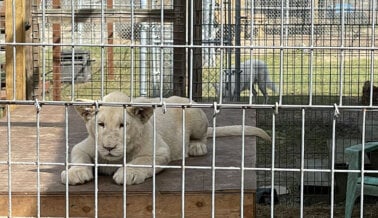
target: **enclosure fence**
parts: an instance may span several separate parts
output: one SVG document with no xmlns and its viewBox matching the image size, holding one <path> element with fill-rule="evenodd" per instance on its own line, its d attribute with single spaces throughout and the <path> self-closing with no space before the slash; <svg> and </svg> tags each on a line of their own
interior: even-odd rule
<svg viewBox="0 0 378 218">
<path fill-rule="evenodd" d="M 15 217 L 78 217 L 274 217 L 278 216 L 299 217 L 318 216 L 341 217 L 374 217 L 378 212 L 378 111 L 377 42 L 378 2 L 373 0 L 285 0 L 281 1 L 207 0 L 198 1 L 102 0 L 69 1 L 65 0 L 5 0 L 0 2 L 0 65 L 0 216 Z M 152 109 L 146 125 L 151 125 L 151 134 L 141 136 L 151 139 L 149 162 L 139 164 L 133 162 L 135 150 L 131 150 L 128 139 L 134 131 L 129 122 L 134 107 L 144 111 Z M 114 161 L 104 160 L 100 150 L 108 149 L 102 143 L 102 131 L 106 130 L 101 111 L 111 107 L 119 124 L 121 143 L 121 157 Z M 192 119 L 191 112 L 200 109 L 212 128 L 203 155 L 193 155 L 185 143 L 190 132 L 185 131 Z M 171 161 L 160 163 L 160 134 L 179 133 L 179 157 Z M 77 162 L 71 155 L 75 147 L 86 140 L 92 118 L 94 126 L 88 161 Z M 69 176 L 61 174 L 75 167 L 86 167 L 93 176 L 71 185 Z M 239 136 L 217 137 L 216 126 L 239 125 L 241 129 Z M 127 184 L 129 172 L 151 170 L 151 175 L 139 184 Z M 271 141 L 247 135 L 249 126 L 260 127 L 271 137 Z M 165 130 L 161 123 L 173 111 L 179 111 L 175 118 L 177 129 Z M 116 92 L 123 92 L 122 101 L 108 97 Z M 172 96 L 182 96 L 187 100 L 170 100 Z M 115 176 L 120 168 L 123 176 L 119 181 Z M 80 115 L 80 107 L 86 109 Z M 109 170 L 111 175 L 103 175 Z"/>
</svg>

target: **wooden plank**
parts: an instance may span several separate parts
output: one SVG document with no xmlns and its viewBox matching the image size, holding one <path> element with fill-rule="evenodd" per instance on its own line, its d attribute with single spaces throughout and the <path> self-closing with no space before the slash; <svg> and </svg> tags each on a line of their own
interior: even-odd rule
<svg viewBox="0 0 378 218">
<path fill-rule="evenodd" d="M 185 210 L 184 208 L 185 217 L 211 217 L 211 193 L 186 193 L 185 198 Z M 216 217 L 240 217 L 240 192 L 231 192 L 227 193 L 215 193 L 215 213 Z M 181 205 L 181 193 L 156 193 L 156 203 L 155 214 L 160 217 L 181 217 L 182 212 Z M 99 193 L 98 198 L 98 215 L 101 217 L 123 217 L 123 206 L 124 202 L 122 193 L 117 192 L 115 193 Z M 153 210 L 151 193 L 143 193 L 139 194 L 128 194 L 126 200 L 126 209 L 128 217 L 151 217 Z M 70 193 L 69 200 L 69 216 L 80 217 L 93 217 L 95 214 L 94 194 L 87 195 Z M 66 212 L 66 198 L 64 194 L 58 195 L 41 195 L 40 212 L 42 217 L 64 217 Z M 37 215 L 37 195 L 17 195 L 12 195 L 12 216 L 22 216 L 33 217 Z M 244 206 L 243 208 L 245 217 L 255 217 L 255 193 L 251 192 L 244 193 Z M 0 216 L 7 216 L 9 201 L 8 196 L 0 195 Z"/>
<path fill-rule="evenodd" d="M 34 106 L 21 106 L 11 113 L 11 140 L 11 170 L 12 206 L 14 213 L 25 212 L 24 216 L 34 216 L 36 209 L 36 193 L 40 192 L 44 216 L 48 216 L 55 212 L 59 216 L 63 216 L 65 211 L 65 194 L 66 186 L 60 182 L 60 172 L 65 168 L 64 164 L 66 156 L 65 145 L 67 140 L 71 150 L 73 145 L 79 142 L 86 137 L 86 130 L 83 121 L 76 113 L 73 108 L 69 107 L 67 123 L 65 121 L 65 108 L 61 106 L 54 106 L 44 105 L 39 113 L 40 119 L 39 132 L 36 127 L 36 110 Z M 212 169 L 185 169 L 186 213 L 190 216 L 208 217 L 211 206 L 212 174 Z M 167 169 L 156 176 L 157 212 L 167 218 L 170 213 L 176 215 L 181 211 L 182 169 Z M 240 170 L 220 170 L 216 169 L 215 175 L 216 211 L 221 217 L 225 214 L 237 215 L 240 210 Z M 216 167 L 236 167 L 241 166 L 241 137 L 226 137 L 217 139 L 215 152 L 212 148 L 213 142 L 209 138 L 208 143 L 209 154 L 201 157 L 188 157 L 185 162 L 185 166 L 206 166 L 211 167 L 214 153 L 216 154 L 215 163 Z M 70 209 L 75 216 L 93 213 L 93 205 L 94 181 L 81 185 L 69 187 L 70 194 Z M 128 212 L 137 211 L 147 211 L 146 207 L 151 204 L 152 199 L 151 195 L 153 184 L 151 178 L 144 183 L 127 187 L 127 202 Z M 8 137 L 0 137 L 0 216 L 7 215 L 7 206 L 9 191 L 8 177 L 9 173 L 8 162 Z M 123 186 L 116 185 L 110 176 L 99 175 L 98 180 L 98 186 L 99 200 L 112 205 L 119 205 L 122 200 Z M 254 171 L 245 171 L 244 190 L 248 199 L 245 210 L 248 216 L 254 213 L 254 194 L 256 187 L 256 176 Z M 243 118 L 241 110 L 225 109 L 217 117 L 217 124 L 222 125 L 240 124 Z M 254 167 L 255 159 L 255 137 L 246 137 L 245 142 L 245 167 Z M 0 120 L 0 136 L 8 136 L 8 123 L 5 117 Z M 36 141 L 38 131 L 40 140 L 39 149 L 39 159 L 41 164 L 39 170 L 39 187 L 37 183 L 37 148 Z M 254 110 L 246 110 L 246 125 L 254 125 Z M 122 213 L 122 206 L 113 209 L 117 216 Z M 181 166 L 182 161 L 173 161 L 170 165 Z M 213 111 L 209 109 L 205 109 L 207 116 L 212 117 Z M 68 136 L 64 134 L 68 124 Z M 33 163 L 28 165 L 20 164 L 24 162 Z M 200 211 L 197 207 L 204 207 Z M 60 165 L 50 163 L 60 163 Z M 98 209 L 103 210 L 102 206 Z"/>
<path fill-rule="evenodd" d="M 69 113 L 66 125 L 65 120 L 65 108 L 61 106 L 52 106 L 44 105 L 39 113 L 40 118 L 39 139 L 39 160 L 43 163 L 65 163 L 66 156 L 65 145 L 67 140 L 70 147 L 84 139 L 87 134 L 84 123 L 72 107 L 68 107 Z M 32 105 L 22 106 L 11 114 L 10 142 L 12 147 L 11 154 L 12 162 L 35 162 L 37 158 L 36 147 L 37 130 L 36 125 L 36 108 Z M 241 166 L 241 137 L 224 137 L 216 139 L 216 149 L 213 153 L 213 143 L 211 138 L 207 139 L 209 154 L 204 156 L 187 158 L 185 165 L 190 166 L 212 166 L 212 154 L 216 154 L 215 164 L 219 167 L 236 166 Z M 13 176 L 14 183 L 13 187 L 20 192 L 36 192 L 36 165 L 13 165 L 13 170 L 19 177 Z M 189 191 L 209 191 L 212 187 L 211 168 L 207 169 L 186 169 L 187 182 L 193 182 L 185 188 Z M 41 166 L 42 174 L 41 180 L 47 192 L 55 191 L 56 192 L 65 191 L 65 186 L 60 183 L 60 172 L 64 169 L 63 165 L 52 165 L 46 164 Z M 159 186 L 159 191 L 181 191 L 181 169 L 176 169 L 162 171 L 156 179 Z M 240 170 L 216 170 L 216 190 L 231 190 L 240 188 Z M 231 125 L 240 124 L 243 116 L 241 116 L 242 111 L 233 109 L 223 110 L 217 117 L 217 125 Z M 255 137 L 245 137 L 245 167 L 253 167 L 255 162 Z M 8 161 L 8 137 L 0 137 L 0 161 Z M 117 186 L 112 182 L 110 177 L 104 176 L 110 181 L 104 180 L 100 186 L 100 190 L 107 191 L 122 191 L 122 187 Z M 256 185 L 253 171 L 245 171 L 245 189 L 255 189 Z M 128 191 L 151 191 L 152 179 L 148 179 L 145 183 L 129 187 Z M 8 136 L 8 123 L 6 117 L 0 119 L 0 136 Z M 73 191 L 93 192 L 93 184 L 89 183 L 85 185 L 71 187 Z M 0 177 L 0 192 L 7 192 L 8 183 L 6 175 Z M 253 125 L 254 119 L 253 110 L 247 110 L 246 125 Z M 205 110 L 208 117 L 212 117 L 212 109 Z M 179 160 L 169 164 L 179 166 L 183 163 Z M 0 170 L 7 172 L 6 165 L 0 165 Z M 64 135 L 66 126 L 68 124 L 68 136 Z M 195 179 L 191 176 L 196 174 Z"/>
<path fill-rule="evenodd" d="M 26 90 L 25 59 L 25 46 L 21 45 L 14 45 L 16 46 L 6 45 L 6 59 L 5 63 L 7 99 L 25 100 L 26 96 Z M 6 0 L 5 3 L 5 33 L 5 42 L 8 43 L 16 42 L 17 43 L 25 43 L 25 1 L 21 0 Z M 15 14 L 13 14 L 13 5 L 11 4 L 15 4 Z M 13 29 L 16 29 L 14 34 Z"/>
</svg>

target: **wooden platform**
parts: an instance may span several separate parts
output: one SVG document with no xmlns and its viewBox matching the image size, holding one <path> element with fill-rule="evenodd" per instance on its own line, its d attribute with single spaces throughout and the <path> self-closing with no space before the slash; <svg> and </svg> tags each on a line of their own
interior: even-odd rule
<svg viewBox="0 0 378 218">
<path fill-rule="evenodd" d="M 0 216 L 8 216 L 9 190 L 8 175 L 11 175 L 12 216 L 36 216 L 38 207 L 37 200 L 37 136 L 36 112 L 34 106 L 22 106 L 11 113 L 10 132 L 8 132 L 8 123 L 5 117 L 0 120 Z M 94 182 L 77 186 L 69 186 L 69 196 L 66 196 L 66 186 L 60 182 L 60 173 L 65 167 L 61 165 L 54 165 L 49 163 L 64 163 L 66 155 L 65 150 L 66 139 L 65 134 L 66 124 L 64 116 L 65 111 L 63 106 L 43 106 L 40 115 L 40 182 L 39 186 L 41 203 L 40 208 L 41 216 L 65 216 L 66 198 L 69 199 L 69 216 L 93 216 L 95 212 L 94 196 Z M 185 217 L 209 217 L 211 213 L 211 197 L 212 183 L 211 170 L 186 169 L 185 194 Z M 182 193 L 182 169 L 167 169 L 156 176 L 156 214 L 160 217 L 181 217 Z M 240 170 L 216 170 L 215 199 L 215 211 L 216 217 L 239 217 L 241 193 L 240 186 Z M 98 184 L 98 216 L 103 217 L 121 217 L 123 213 L 123 187 L 113 183 L 110 177 L 100 176 Z M 126 201 L 128 217 L 150 217 L 152 213 L 152 180 L 148 179 L 145 183 L 127 187 Z M 228 167 L 232 166 L 239 167 L 241 160 L 241 137 L 228 137 L 218 139 L 216 145 L 216 166 Z M 253 218 L 255 214 L 255 192 L 256 186 L 255 173 L 246 170 L 244 184 L 244 216 Z M 71 147 L 86 137 L 85 125 L 72 108 L 68 109 L 68 143 Z M 221 125 L 234 124 L 241 124 L 241 110 L 224 110 L 218 115 L 217 124 Z M 211 166 L 212 160 L 212 140 L 208 140 L 208 146 L 211 152 L 203 157 L 191 157 L 186 159 L 186 165 L 201 166 Z M 246 137 L 245 166 L 250 167 L 254 166 L 255 160 L 255 137 Z M 248 110 L 247 124 L 253 125 L 255 116 L 254 111 Z M 11 138 L 11 167 L 8 163 L 8 137 L 9 133 Z M 175 161 L 171 165 L 181 165 L 181 161 Z M 207 111 L 210 118 L 213 112 Z"/>
</svg>

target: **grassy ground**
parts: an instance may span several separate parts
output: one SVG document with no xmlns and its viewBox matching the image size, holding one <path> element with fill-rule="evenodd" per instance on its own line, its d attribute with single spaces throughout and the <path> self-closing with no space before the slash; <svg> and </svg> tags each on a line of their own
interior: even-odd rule
<svg viewBox="0 0 378 218">
<path fill-rule="evenodd" d="M 370 70 L 371 62 L 369 54 L 355 51 L 345 52 L 344 57 L 334 51 L 317 51 L 312 54 L 296 50 L 285 50 L 281 59 L 279 51 L 272 51 L 269 53 L 259 54 L 257 51 L 255 58 L 263 60 L 267 63 L 273 81 L 279 86 L 281 81 L 282 85 L 281 89 L 284 96 L 308 96 L 311 90 L 312 95 L 327 97 L 340 95 L 340 83 L 344 84 L 342 92 L 344 96 L 356 96 L 360 95 L 363 83 L 367 80 L 370 80 Z M 63 99 L 69 99 L 71 95 L 80 98 L 98 98 L 102 93 L 105 94 L 114 90 L 122 90 L 130 95 L 132 86 L 135 97 L 139 95 L 140 73 L 138 50 L 125 47 L 120 48 L 116 47 L 114 50 L 114 77 L 110 78 L 107 71 L 107 61 L 101 61 L 101 52 L 106 60 L 106 49 L 102 50 L 99 48 L 81 48 L 85 50 L 90 50 L 91 59 L 95 60 L 91 65 L 92 78 L 89 82 L 75 84 L 74 88 L 68 83 L 63 84 Z M 215 97 L 215 91 L 213 84 L 219 80 L 220 67 L 218 58 L 218 65 L 214 67 L 203 67 L 202 81 L 203 97 Z M 152 71 L 150 67 L 147 70 L 148 74 L 147 85 L 152 83 L 151 78 Z M 52 74 L 47 74 L 47 80 L 52 80 Z M 374 61 L 374 66 L 378 66 L 378 57 Z M 47 66 L 46 72 L 52 72 L 48 68 L 52 66 Z M 378 82 L 378 78 L 374 78 L 374 82 Z M 247 91 L 241 95 L 248 95 Z M 52 58 L 47 54 L 47 59 Z M 132 51 L 134 54 L 132 63 Z"/>
</svg>

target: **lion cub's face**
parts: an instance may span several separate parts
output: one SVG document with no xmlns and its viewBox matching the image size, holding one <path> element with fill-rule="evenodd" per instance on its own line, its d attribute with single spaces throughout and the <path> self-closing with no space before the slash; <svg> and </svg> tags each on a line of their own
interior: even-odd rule
<svg viewBox="0 0 378 218">
<path fill-rule="evenodd" d="M 138 149 L 138 142 L 143 141 L 139 139 L 143 136 L 143 131 L 144 127 L 153 113 L 153 109 L 145 107 L 128 107 L 126 110 L 121 107 L 110 107 L 106 106 L 100 107 L 97 113 L 97 115 L 93 107 L 85 107 L 79 106 L 75 108 L 83 119 L 85 120 L 88 133 L 95 141 L 97 132 L 98 153 L 102 158 L 111 161 L 118 161 L 123 159 L 125 150 L 127 154 L 135 149 Z M 124 146 L 124 145 L 126 145 L 126 150 Z"/>
</svg>

